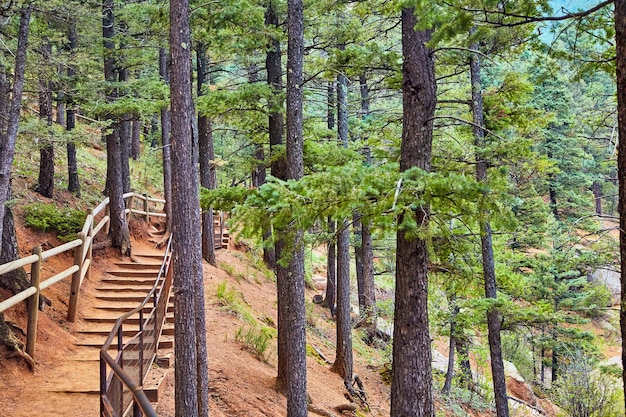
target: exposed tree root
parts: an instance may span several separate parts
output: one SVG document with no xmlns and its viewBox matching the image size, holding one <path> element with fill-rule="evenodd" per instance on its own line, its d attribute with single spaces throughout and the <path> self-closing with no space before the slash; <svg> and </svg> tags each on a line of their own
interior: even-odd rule
<svg viewBox="0 0 626 417">
<path fill-rule="evenodd" d="M 11 351 L 7 357 L 8 358 L 18 358 L 24 361 L 28 367 L 30 371 L 34 371 L 35 365 L 33 358 L 24 351 L 24 344 L 15 336 L 12 325 L 4 321 L 4 316 L 0 312 L 0 343 L 6 346 Z M 23 333 L 23 330 L 17 326 L 14 327 Z"/>
<path fill-rule="evenodd" d="M 315 414 L 325 417 L 337 417 L 336 415 L 326 410 L 316 406 L 312 404 L 308 404 L 308 411 Z"/>
<path fill-rule="evenodd" d="M 156 243 L 156 244 L 155 248 L 159 249 L 166 245 L 168 240 L 169 240 L 171 233 L 172 232 L 168 230 L 167 229 L 161 239 L 158 242 L 152 241 Z"/>
</svg>

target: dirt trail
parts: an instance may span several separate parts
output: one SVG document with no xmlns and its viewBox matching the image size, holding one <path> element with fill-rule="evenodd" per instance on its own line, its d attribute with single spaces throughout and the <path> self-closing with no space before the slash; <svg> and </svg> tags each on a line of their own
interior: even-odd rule
<svg viewBox="0 0 626 417">
<path fill-rule="evenodd" d="M 277 323 L 275 284 L 251 266 L 248 255 L 235 251 L 218 251 L 218 265 L 229 265 L 230 275 L 221 269 L 204 264 L 207 331 L 210 384 L 210 407 L 212 416 L 285 416 L 286 399 L 274 389 L 276 370 L 276 340 L 272 341 L 267 363 L 259 360 L 235 339 L 236 332 L 244 324 L 238 318 L 222 310 L 215 297 L 218 284 L 225 281 L 227 285 L 240 291 L 249 307 L 259 320 Z M 86 325 L 81 319 L 72 324 L 65 321 L 69 283 L 63 283 L 47 290 L 46 296 L 52 298 L 53 304 L 40 318 L 37 347 L 35 356 L 36 368 L 34 373 L 6 358 L 0 346 L 0 417 L 58 416 L 98 416 L 98 375 L 83 359 L 88 359 L 97 365 L 97 353 L 76 346 L 76 331 Z M 308 391 L 315 406 L 332 411 L 333 407 L 346 402 L 342 380 L 329 370 L 329 366 L 318 363 L 314 358 L 308 357 Z M 364 381 L 372 408 L 371 413 L 365 415 L 384 416 L 389 414 L 388 387 L 381 383 L 377 369 L 362 364 L 376 362 L 377 358 L 357 358 L 355 370 Z M 310 326 L 306 340 L 321 350 L 331 361 L 334 357 L 334 324 L 326 312 L 317 306 L 311 305 L 308 317 Z M 94 253 L 95 264 L 90 281 L 85 281 L 81 292 L 80 309 L 86 309 L 93 300 L 97 279 L 116 262 L 125 261 L 113 250 L 101 250 Z M 164 390 L 157 407 L 158 415 L 165 417 L 174 416 L 174 373 L 172 368 L 163 384 Z M 135 229 L 133 251 L 149 250 L 152 246 L 147 240 L 147 235 Z M 26 327 L 24 306 L 8 311 L 7 317 L 22 328 Z M 52 271 L 72 262 L 69 257 L 45 265 Z M 34 237 L 29 235 L 22 246 L 28 247 Z M 68 393 L 80 387 L 83 393 Z M 312 292 L 307 294 L 308 301 L 313 296 Z M 79 318 L 85 312 L 79 309 Z"/>
</svg>

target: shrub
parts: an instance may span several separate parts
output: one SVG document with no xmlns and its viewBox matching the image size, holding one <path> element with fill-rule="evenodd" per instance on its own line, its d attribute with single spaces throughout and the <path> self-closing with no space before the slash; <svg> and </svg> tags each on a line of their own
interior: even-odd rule
<svg viewBox="0 0 626 417">
<path fill-rule="evenodd" d="M 580 352 L 567 357 L 562 372 L 563 377 L 556 383 L 554 388 L 558 405 L 573 417 L 616 417 L 625 414 L 622 408 L 624 398 L 620 398 L 621 391 L 618 387 L 617 380 L 601 373 L 593 365 L 589 357 Z"/>
<path fill-rule="evenodd" d="M 76 238 L 76 234 L 83 228 L 86 217 L 86 215 L 83 211 L 67 208 L 59 209 L 53 204 L 36 203 L 25 207 L 25 222 L 26 226 L 43 231 L 54 231 L 59 240 L 65 242 L 70 241 Z"/>
</svg>

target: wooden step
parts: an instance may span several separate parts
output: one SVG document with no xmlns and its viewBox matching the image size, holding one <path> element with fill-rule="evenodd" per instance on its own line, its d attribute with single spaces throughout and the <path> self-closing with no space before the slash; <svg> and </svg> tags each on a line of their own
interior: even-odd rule
<svg viewBox="0 0 626 417">
<path fill-rule="evenodd" d="M 106 273 L 113 276 L 122 277 L 127 277 L 125 278 L 134 277 L 147 278 L 152 277 L 154 280 L 158 275 L 159 270 L 143 270 L 123 269 L 118 270 L 114 270 L 108 271 Z"/>
<path fill-rule="evenodd" d="M 160 252 L 162 253 L 133 253 L 131 257 L 131 259 L 136 257 L 152 259 L 160 259 L 162 260 L 164 256 L 164 252 Z"/>
<path fill-rule="evenodd" d="M 113 325 L 121 315 L 115 312 L 109 312 L 103 310 L 101 316 L 95 316 L 83 317 L 82 320 L 88 323 L 108 323 L 110 330 L 113 326 Z M 131 316 L 126 319 L 125 323 L 132 324 L 139 324 L 139 315 L 138 313 Z M 171 312 L 166 315 L 166 320 L 169 322 L 174 322 L 174 317 L 173 312 Z M 143 317 L 145 321 L 147 315 Z"/>
<path fill-rule="evenodd" d="M 162 397 L 165 386 L 163 382 L 170 370 L 170 368 L 152 367 L 146 376 L 143 387 L 143 389 L 147 396 L 149 401 L 154 403 L 158 402 L 160 397 Z"/>
<path fill-rule="evenodd" d="M 144 285 L 117 285 L 114 284 L 110 285 L 101 285 L 95 289 L 100 293 L 105 293 L 109 292 L 113 293 L 124 292 L 131 292 L 140 293 L 146 295 L 152 288 L 152 286 Z"/>
<path fill-rule="evenodd" d="M 158 270 L 162 267 L 162 262 L 153 262 L 148 261 L 144 262 L 118 262 L 114 264 L 122 269 L 130 270 L 128 269 L 135 270 Z"/>
<path fill-rule="evenodd" d="M 124 286 L 122 285 L 145 286 L 152 287 L 157 279 L 154 277 L 106 277 L 101 280 L 102 283 Z"/>
<path fill-rule="evenodd" d="M 123 315 L 122 314 L 135 309 L 135 308 L 139 307 L 139 303 L 128 301 L 111 301 L 104 304 L 98 304 L 91 306 L 94 310 L 117 311 L 123 312 L 119 316 Z M 155 306 L 151 303 L 147 303 L 143 308 L 144 314 L 150 311 Z M 167 311 L 174 311 L 174 304 L 171 300 L 167 305 Z M 93 313 L 88 316 L 98 315 Z"/>
<path fill-rule="evenodd" d="M 136 302 L 135 306 L 137 306 L 146 299 L 146 294 L 142 294 L 134 292 L 121 292 L 117 293 L 105 293 L 96 295 L 95 297 L 97 300 L 101 300 L 109 302 L 113 301 L 126 302 Z M 153 296 L 151 296 L 148 302 L 149 303 L 153 300 Z"/>
<path fill-rule="evenodd" d="M 108 337 L 106 336 L 89 335 L 88 337 L 82 337 L 77 341 L 76 345 L 80 346 L 96 348 L 101 348 Z M 174 342 L 174 336 L 166 335 L 161 336 L 159 343 L 159 349 L 169 349 L 173 348 Z M 116 338 L 110 346 L 111 349 L 116 350 L 118 347 Z M 124 336 L 122 344 L 127 344 L 133 338 Z M 148 343 L 151 341 L 147 338 L 143 343 Z M 137 341 L 133 341 L 133 343 L 138 343 Z"/>
<path fill-rule="evenodd" d="M 83 335 L 99 335 L 108 336 L 112 329 L 112 325 L 105 323 L 92 323 L 90 326 L 82 329 L 79 329 L 78 332 Z M 138 323 L 131 323 L 125 322 L 122 328 L 122 332 L 123 336 L 133 336 L 139 332 L 139 327 Z M 162 335 L 174 335 L 174 323 L 165 322 L 162 328 Z"/>
</svg>

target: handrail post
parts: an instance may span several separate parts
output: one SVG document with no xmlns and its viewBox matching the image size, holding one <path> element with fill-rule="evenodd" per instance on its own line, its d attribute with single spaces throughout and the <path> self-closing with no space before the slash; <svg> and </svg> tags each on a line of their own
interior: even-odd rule
<svg viewBox="0 0 626 417">
<path fill-rule="evenodd" d="M 128 209 L 128 212 L 126 220 L 129 221 L 132 216 L 132 212 L 134 201 L 134 194 L 133 194 L 128 198 L 127 202 L 129 203 L 126 206 L 126 209 Z M 125 203 L 126 204 L 126 200 Z"/>
<path fill-rule="evenodd" d="M 104 227 L 106 236 L 107 235 L 109 235 L 110 230 L 110 219 L 107 223 L 106 221 L 106 223 Z M 105 208 L 105 216 L 109 217 L 109 220 L 110 218 L 110 205 L 108 202 Z"/>
<path fill-rule="evenodd" d="M 90 279 L 91 275 L 91 264 L 93 253 L 93 245 L 95 236 L 93 235 L 95 217 L 94 215 L 94 211 L 92 208 L 89 213 L 91 216 L 91 221 L 88 233 L 88 236 L 91 237 L 89 247 L 87 252 L 86 259 L 89 259 L 90 261 L 85 277 L 85 279 Z"/>
<path fill-rule="evenodd" d="M 82 261 L 82 257 L 83 249 L 85 242 L 85 237 L 81 231 L 78 235 L 78 238 L 82 240 L 82 245 L 76 247 L 74 253 L 74 265 L 76 265 L 80 268 L 73 274 L 72 278 L 70 298 L 68 309 L 68 313 L 67 320 L 70 322 L 74 322 L 76 317 L 77 308 L 80 286 L 81 277 Z"/>
<path fill-rule="evenodd" d="M 146 213 L 145 216 L 146 222 L 149 223 L 150 219 L 149 211 L 148 206 L 148 194 L 144 194 L 145 199 L 143 204 L 144 212 Z"/>
<path fill-rule="evenodd" d="M 104 417 L 104 410 L 105 408 L 103 398 L 107 392 L 107 367 L 105 359 L 103 358 L 101 353 L 100 358 L 100 415 Z"/>
<path fill-rule="evenodd" d="M 38 246 L 33 249 L 32 253 L 40 258 L 35 263 L 31 264 L 31 285 L 36 288 L 36 293 L 29 298 L 28 313 L 27 341 L 26 346 L 26 353 L 32 357 L 34 357 L 35 346 L 36 342 L 37 334 L 38 312 L 40 291 L 40 274 L 42 259 L 42 250 L 41 246 Z"/>
<path fill-rule="evenodd" d="M 223 246 L 223 234 L 224 218 L 223 211 L 220 211 L 220 248 L 224 247 Z"/>
<path fill-rule="evenodd" d="M 140 377 L 139 384 L 143 386 L 144 376 L 144 341 L 143 308 L 139 309 L 139 335 L 140 341 L 139 346 L 139 361 L 140 371 L 139 373 Z"/>
</svg>

